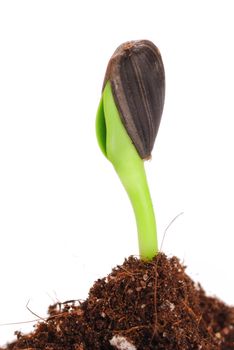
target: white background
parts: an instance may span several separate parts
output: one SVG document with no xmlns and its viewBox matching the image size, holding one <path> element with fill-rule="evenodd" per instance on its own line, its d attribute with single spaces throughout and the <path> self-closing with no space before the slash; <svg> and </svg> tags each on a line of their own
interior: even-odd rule
<svg viewBox="0 0 234 350">
<path fill-rule="evenodd" d="M 95 134 L 95 116 L 107 63 L 115 48 L 124 41 L 135 39 L 150 39 L 159 47 L 165 64 L 167 89 L 165 108 L 152 159 L 146 167 L 156 214 L 160 243 L 166 227 L 177 214 L 184 212 L 169 229 L 162 248 L 168 255 L 176 255 L 187 264 L 189 274 L 203 285 L 210 294 L 218 296 L 229 303 L 234 303 L 233 248 L 234 227 L 233 214 L 234 201 L 233 166 L 234 140 L 234 16 L 233 1 L 166 1 L 135 0 L 103 1 L 0 1 L 0 324 L 35 319 L 25 306 L 30 298 L 29 307 L 41 317 L 45 317 L 48 305 L 58 300 L 85 298 L 93 281 L 104 276 L 131 254 L 138 254 L 136 227 L 130 203 L 111 165 L 102 155 L 97 145 Z M 0 326 L 0 345 L 13 338 L 14 329 L 29 330 L 33 325 L 19 324 L 12 326 Z"/>
</svg>

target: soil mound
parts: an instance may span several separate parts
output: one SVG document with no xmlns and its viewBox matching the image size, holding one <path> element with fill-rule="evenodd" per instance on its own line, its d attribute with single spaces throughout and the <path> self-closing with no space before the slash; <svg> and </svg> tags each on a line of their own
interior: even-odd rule
<svg viewBox="0 0 234 350">
<path fill-rule="evenodd" d="M 129 350 L 234 350 L 234 309 L 226 305 L 216 298 L 208 297 L 200 285 L 195 283 L 185 272 L 185 268 L 176 257 L 168 258 L 162 252 L 149 262 L 145 262 L 130 256 L 121 266 L 117 266 L 107 277 L 97 280 L 90 290 L 88 298 L 84 302 L 70 301 L 63 303 L 58 303 L 49 307 L 47 321 L 37 323 L 33 332 L 26 335 L 16 332 L 17 340 L 3 348 L 10 350 L 110 350 L 114 349 Z"/>
</svg>

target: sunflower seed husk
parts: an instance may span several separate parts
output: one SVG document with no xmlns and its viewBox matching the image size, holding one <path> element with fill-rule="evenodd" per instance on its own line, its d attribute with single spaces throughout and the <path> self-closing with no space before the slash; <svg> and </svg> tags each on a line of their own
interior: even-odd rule
<svg viewBox="0 0 234 350">
<path fill-rule="evenodd" d="M 165 76 L 163 62 L 159 50 L 151 41 L 145 40 L 139 40 L 135 41 L 130 41 L 123 44 L 118 47 L 111 58 L 108 65 L 104 81 L 103 88 L 104 89 L 107 81 L 110 80 L 113 96 L 121 118 L 126 130 L 142 159 L 150 159 L 152 151 L 160 123 L 162 113 L 164 104 L 165 92 Z"/>
</svg>

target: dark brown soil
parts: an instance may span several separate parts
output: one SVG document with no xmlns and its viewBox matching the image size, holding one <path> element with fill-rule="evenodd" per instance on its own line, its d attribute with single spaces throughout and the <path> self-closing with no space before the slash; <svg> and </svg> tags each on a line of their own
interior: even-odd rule
<svg viewBox="0 0 234 350">
<path fill-rule="evenodd" d="M 185 268 L 181 265 L 176 257 L 169 259 L 161 252 L 152 262 L 144 262 L 132 257 L 126 260 L 124 264 L 113 269 L 111 274 L 106 277 L 95 282 L 89 293 L 89 297 L 83 302 L 79 303 L 75 301 L 59 303 L 49 307 L 49 318 L 44 322 L 39 322 L 32 333 L 27 335 L 17 333 L 17 341 L 7 345 L 4 349 L 15 350 L 23 349 L 28 350 L 105 350 L 109 349 L 134 350 L 194 350 L 234 350 L 234 309 L 227 306 L 216 298 L 207 297 L 200 285 L 196 285 L 185 272 Z"/>
</svg>

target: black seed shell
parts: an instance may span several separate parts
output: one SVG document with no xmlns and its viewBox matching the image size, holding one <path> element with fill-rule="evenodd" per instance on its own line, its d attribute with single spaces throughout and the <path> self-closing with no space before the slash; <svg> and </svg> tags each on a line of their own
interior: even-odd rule
<svg viewBox="0 0 234 350">
<path fill-rule="evenodd" d="M 104 81 L 103 90 L 108 80 L 110 81 L 115 102 L 119 112 L 122 121 L 129 135 L 139 154 L 142 159 L 146 159 L 150 158 L 153 147 L 160 123 L 162 113 L 164 104 L 165 90 L 165 76 L 163 62 L 158 48 L 151 42 L 147 40 L 140 40 L 127 42 L 119 46 L 111 58 L 108 65 Z"/>
</svg>

